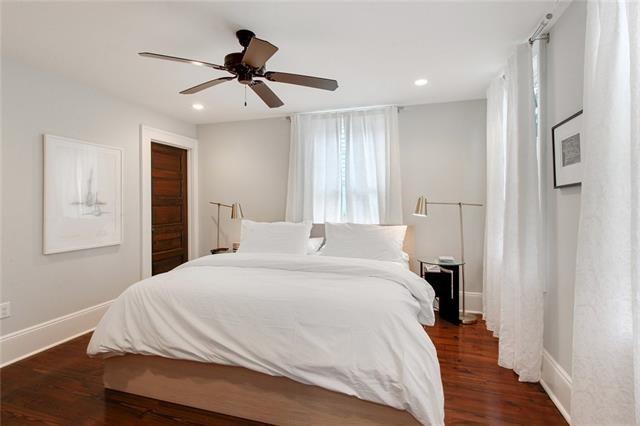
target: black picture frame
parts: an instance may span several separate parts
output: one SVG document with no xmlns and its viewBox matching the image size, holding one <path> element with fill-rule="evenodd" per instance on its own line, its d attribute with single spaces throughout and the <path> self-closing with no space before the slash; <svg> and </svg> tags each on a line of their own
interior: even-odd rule
<svg viewBox="0 0 640 426">
<path fill-rule="evenodd" d="M 551 130 L 552 136 L 552 157 L 553 169 L 554 189 L 564 188 L 581 185 L 581 181 L 573 183 L 565 184 L 558 184 L 557 172 L 556 159 L 556 130 L 560 128 L 576 118 L 582 114 L 584 110 L 581 110 L 572 115 L 553 126 Z M 580 129 L 579 133 L 582 134 L 582 129 Z"/>
</svg>

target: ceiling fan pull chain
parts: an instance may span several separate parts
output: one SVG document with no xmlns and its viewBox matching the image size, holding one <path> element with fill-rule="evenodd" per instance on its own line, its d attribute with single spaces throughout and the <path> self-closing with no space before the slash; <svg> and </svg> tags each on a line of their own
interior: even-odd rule
<svg viewBox="0 0 640 426">
<path fill-rule="evenodd" d="M 244 106 L 247 107 L 247 85 L 244 85 Z"/>
</svg>

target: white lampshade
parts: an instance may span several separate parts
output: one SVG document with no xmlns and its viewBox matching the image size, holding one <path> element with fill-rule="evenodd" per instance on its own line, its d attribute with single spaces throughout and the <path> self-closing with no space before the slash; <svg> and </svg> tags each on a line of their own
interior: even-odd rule
<svg viewBox="0 0 640 426">
<path fill-rule="evenodd" d="M 420 196 L 417 201 L 416 207 L 414 212 L 413 215 L 416 216 L 427 216 L 428 211 L 427 208 L 427 200 L 425 196 Z"/>
<path fill-rule="evenodd" d="M 231 209 L 231 219 L 242 219 L 243 217 L 242 207 L 241 207 L 240 203 L 237 202 L 232 204 Z"/>
</svg>

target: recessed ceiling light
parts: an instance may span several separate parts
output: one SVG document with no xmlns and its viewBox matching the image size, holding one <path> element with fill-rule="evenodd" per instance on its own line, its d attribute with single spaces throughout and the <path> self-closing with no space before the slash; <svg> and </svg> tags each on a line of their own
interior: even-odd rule
<svg viewBox="0 0 640 426">
<path fill-rule="evenodd" d="M 414 81 L 414 84 L 417 86 L 425 86 L 428 82 L 428 80 L 426 79 L 418 79 Z"/>
<path fill-rule="evenodd" d="M 196 110 L 203 110 L 204 108 L 205 107 L 201 104 L 197 103 L 192 105 L 192 108 Z"/>
<path fill-rule="evenodd" d="M 192 64 L 198 66 L 203 66 L 204 64 L 202 62 L 196 61 L 191 61 Z"/>
</svg>

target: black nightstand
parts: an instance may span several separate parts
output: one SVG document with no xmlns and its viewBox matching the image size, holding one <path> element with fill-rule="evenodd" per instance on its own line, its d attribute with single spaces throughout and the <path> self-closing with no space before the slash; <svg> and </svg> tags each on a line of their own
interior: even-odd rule
<svg viewBox="0 0 640 426">
<path fill-rule="evenodd" d="M 439 314 L 440 318 L 457 325 L 461 324 L 459 309 L 460 302 L 459 297 L 460 274 L 461 270 L 464 266 L 464 262 L 446 263 L 435 260 L 431 261 L 427 261 L 419 260 L 420 268 L 420 275 L 431 285 L 434 290 L 439 303 Z M 427 271 L 426 265 L 434 265 L 439 267 L 439 271 Z"/>
<path fill-rule="evenodd" d="M 229 248 L 220 248 L 216 249 L 211 249 L 210 252 L 212 255 L 216 254 L 235 253 L 236 251 Z"/>
</svg>

